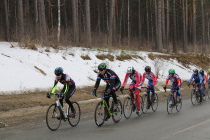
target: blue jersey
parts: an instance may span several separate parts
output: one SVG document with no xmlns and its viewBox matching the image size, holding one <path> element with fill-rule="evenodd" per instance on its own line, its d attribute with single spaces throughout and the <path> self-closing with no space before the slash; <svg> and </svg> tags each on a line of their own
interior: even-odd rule
<svg viewBox="0 0 210 140">
<path fill-rule="evenodd" d="M 200 73 L 199 72 L 197 76 L 195 75 L 193 74 L 195 73 L 193 73 L 189 81 L 189 84 L 193 78 L 195 82 L 196 83 L 200 83 L 201 84 L 203 80 L 202 81 L 202 77 Z"/>
</svg>

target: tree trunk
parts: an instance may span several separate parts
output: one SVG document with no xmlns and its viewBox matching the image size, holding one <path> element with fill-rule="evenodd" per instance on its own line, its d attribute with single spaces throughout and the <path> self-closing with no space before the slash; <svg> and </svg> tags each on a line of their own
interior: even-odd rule
<svg viewBox="0 0 210 140">
<path fill-rule="evenodd" d="M 17 17 L 18 23 L 18 39 L 20 42 L 22 38 L 23 40 L 24 36 L 24 24 L 23 9 L 23 5 L 22 0 L 18 0 L 17 3 L 18 7 L 17 5 L 18 9 L 18 17 L 17 15 L 18 19 Z"/>
<path fill-rule="evenodd" d="M 130 45 L 130 15 L 129 17 L 130 11 L 130 0 L 128 0 L 128 48 Z"/>
<path fill-rule="evenodd" d="M 201 0 L 201 12 L 202 16 L 201 14 L 202 18 L 202 44 L 205 44 L 205 36 L 204 31 L 205 33 L 204 29 L 205 31 L 205 26 L 204 21 L 205 23 L 204 19 L 204 15 L 203 4 L 203 0 Z"/>
<path fill-rule="evenodd" d="M 164 0 L 162 0 L 162 35 L 163 45 L 165 45 L 165 9 Z"/>
<path fill-rule="evenodd" d="M 38 13 L 38 9 L 37 0 L 34 0 L 34 4 L 35 16 L 34 28 L 35 38 L 37 37 L 39 33 L 38 30 L 38 18 L 39 20 Z"/>
<path fill-rule="evenodd" d="M 184 1 L 186 0 L 182 0 L 182 8 L 183 22 L 183 49 L 185 53 L 186 51 L 186 44 L 187 46 L 186 41 L 186 35 L 185 22 L 185 12 Z"/>
<path fill-rule="evenodd" d="M 186 0 L 186 11 L 185 15 L 186 13 L 185 19 L 186 17 L 186 22 L 185 26 L 186 30 L 185 32 L 186 36 L 186 46 L 188 43 L 188 0 Z"/>
<path fill-rule="evenodd" d="M 166 43 L 169 47 L 169 37 L 170 25 L 169 20 L 170 22 L 169 15 L 169 10 L 170 12 L 169 5 L 169 0 L 165 1 L 167 2 L 167 25 L 166 38 Z"/>
<path fill-rule="evenodd" d="M 110 18 L 109 22 L 110 20 L 109 27 L 109 45 L 112 45 L 112 40 L 113 26 L 113 20 L 114 14 L 113 16 L 114 12 L 115 4 L 115 0 L 111 0 L 110 13 Z"/>
<path fill-rule="evenodd" d="M 59 45 L 60 39 L 60 34 L 61 20 L 60 7 L 60 0 L 58 0 L 58 28 L 57 41 Z"/>
<path fill-rule="evenodd" d="M 146 0 L 146 12 L 147 26 L 147 44 L 149 44 L 149 39 L 150 41 L 149 34 L 149 24 L 150 26 L 149 21 L 149 16 L 148 11 L 149 13 L 148 6 L 148 0 Z"/>
<path fill-rule="evenodd" d="M 158 19 L 157 6 L 157 2 L 158 1 L 154 0 L 155 10 L 155 25 L 156 33 L 155 31 L 156 39 L 156 44 L 155 42 L 156 46 L 155 49 L 158 50 L 158 38 L 159 40 L 158 35 Z"/>
<path fill-rule="evenodd" d="M 30 10 L 29 4 L 29 0 L 25 0 L 25 6 L 24 10 L 25 18 L 24 17 L 25 21 L 25 25 L 24 23 L 25 27 L 24 25 L 25 29 L 25 33 L 26 35 L 30 35 L 30 28 L 32 28 L 30 23 L 31 23 L 30 19 L 30 15 L 29 8 Z"/>
<path fill-rule="evenodd" d="M 73 16 L 73 29 L 74 35 L 73 33 L 74 38 L 73 41 L 78 43 L 79 41 L 79 36 L 78 38 L 79 34 L 78 27 L 77 28 L 78 24 L 78 18 L 77 14 L 78 16 L 77 11 L 77 3 L 78 5 L 77 0 L 72 0 L 72 8 L 73 12 L 72 10 Z"/>
<path fill-rule="evenodd" d="M 158 35 L 157 38 L 158 36 L 157 42 L 158 40 L 157 45 L 158 51 L 162 51 L 162 22 L 161 24 L 162 18 L 162 0 L 158 0 L 158 24 L 157 22 L 158 26 Z"/>
<path fill-rule="evenodd" d="M 47 41 L 47 28 L 46 24 L 45 11 L 44 1 L 43 0 L 39 0 L 40 8 L 40 21 L 41 25 L 40 23 L 41 35 L 42 39 L 44 39 L 43 42 L 46 43 Z"/>
<path fill-rule="evenodd" d="M 139 19 L 139 23 L 138 21 L 139 26 L 138 24 L 139 28 L 139 41 L 141 44 L 141 0 L 139 0 L 138 12 L 140 13 L 138 13 Z"/>
<path fill-rule="evenodd" d="M 173 33 L 174 31 L 173 36 L 173 52 L 174 52 L 178 51 L 176 49 L 176 34 L 177 36 L 176 29 L 176 12 L 175 8 L 176 10 L 175 0 L 173 0 L 173 25 L 174 23 L 173 27 L 174 25 L 173 29 Z"/>
<path fill-rule="evenodd" d="M 195 0 L 193 0 L 193 44 L 195 47 L 196 43 L 196 7 Z"/>
<path fill-rule="evenodd" d="M 5 13 L 5 28 L 6 26 L 5 31 L 5 39 L 7 42 L 10 38 L 9 31 L 9 25 L 8 12 L 7 0 L 4 0 L 4 7 L 5 11 L 4 9 Z"/>
<path fill-rule="evenodd" d="M 90 5 L 89 0 L 86 0 L 86 22 L 87 30 L 86 28 L 87 32 L 87 35 L 86 33 L 87 37 L 87 44 L 89 48 L 91 45 L 91 29 L 90 16 Z"/>
</svg>

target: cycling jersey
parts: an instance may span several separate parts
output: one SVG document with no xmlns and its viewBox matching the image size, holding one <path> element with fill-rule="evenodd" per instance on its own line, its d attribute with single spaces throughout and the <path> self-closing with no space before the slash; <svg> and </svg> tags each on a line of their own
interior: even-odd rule
<svg viewBox="0 0 210 140">
<path fill-rule="evenodd" d="M 116 90 L 116 85 L 118 82 L 120 86 L 121 83 L 120 80 L 117 74 L 113 71 L 109 69 L 106 69 L 106 72 L 102 75 L 101 76 L 100 71 L 98 74 L 96 83 L 94 87 L 96 89 L 97 89 L 100 83 L 101 79 L 102 79 L 109 85 L 109 89 L 111 90 L 115 90 L 116 92 L 117 88 Z"/>
<path fill-rule="evenodd" d="M 63 94 L 64 92 L 64 95 L 68 92 L 69 88 L 69 86 L 75 85 L 75 83 L 68 74 L 62 74 L 61 79 L 58 79 L 57 76 L 56 76 L 54 84 L 54 86 L 51 93 L 54 93 L 56 90 L 58 82 L 59 82 L 64 85 L 64 87 L 62 91 Z"/>
<path fill-rule="evenodd" d="M 181 84 L 181 80 L 178 74 L 174 73 L 172 77 L 169 75 L 168 75 L 166 79 L 165 86 L 167 86 L 169 80 L 175 84 L 177 84 L 180 88 Z"/>
<path fill-rule="evenodd" d="M 152 82 L 152 85 L 155 86 L 157 82 L 157 78 L 155 74 L 152 72 L 151 71 L 148 75 L 146 72 L 143 74 L 142 82 L 140 86 L 142 86 L 144 82 L 145 78 L 146 78 L 150 81 L 148 82 Z"/>
<path fill-rule="evenodd" d="M 126 75 L 122 86 L 124 87 L 127 82 L 128 78 L 129 77 L 132 81 L 133 84 L 135 84 L 135 87 L 139 87 L 139 85 L 141 85 L 142 80 L 142 76 L 139 72 L 135 70 L 135 73 L 131 75 L 132 74 L 126 73 Z"/>
<path fill-rule="evenodd" d="M 193 73 L 189 81 L 189 84 L 193 78 L 195 82 L 195 83 L 199 83 L 202 84 L 202 79 L 203 81 L 201 74 L 199 72 L 197 76 L 195 75 L 193 74 L 195 73 Z"/>
<path fill-rule="evenodd" d="M 207 82 L 207 77 L 204 73 L 203 77 L 201 74 L 203 80 L 202 81 L 203 84 L 205 85 Z"/>
</svg>

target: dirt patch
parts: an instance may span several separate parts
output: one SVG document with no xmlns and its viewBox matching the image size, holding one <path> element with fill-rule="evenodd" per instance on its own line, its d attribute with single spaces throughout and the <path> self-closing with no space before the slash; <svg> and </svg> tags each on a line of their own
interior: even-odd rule
<svg viewBox="0 0 210 140">
<path fill-rule="evenodd" d="M 81 55 L 81 58 L 84 60 L 91 60 L 91 58 L 87 55 Z"/>
<path fill-rule="evenodd" d="M 120 55 L 116 56 L 116 59 L 120 61 L 128 60 L 132 59 L 131 55 L 127 54 L 123 55 Z"/>
<path fill-rule="evenodd" d="M 96 56 L 98 59 L 103 60 L 107 59 L 111 61 L 114 61 L 114 56 L 109 54 L 105 55 L 106 54 L 102 54 L 100 55 L 96 55 Z"/>
<path fill-rule="evenodd" d="M 150 53 L 148 56 L 151 60 L 153 60 L 157 58 L 168 60 L 172 59 L 176 59 L 177 61 L 187 68 L 189 68 L 190 63 L 191 64 L 194 64 L 198 66 L 203 68 L 204 69 L 208 69 L 208 67 L 210 63 L 210 58 L 206 56 L 202 55 L 195 55 L 197 56 L 186 54 L 179 54 L 163 55 L 159 55 Z"/>
<path fill-rule="evenodd" d="M 46 73 L 41 69 L 36 66 L 33 67 L 38 70 L 44 75 L 46 75 Z"/>
</svg>

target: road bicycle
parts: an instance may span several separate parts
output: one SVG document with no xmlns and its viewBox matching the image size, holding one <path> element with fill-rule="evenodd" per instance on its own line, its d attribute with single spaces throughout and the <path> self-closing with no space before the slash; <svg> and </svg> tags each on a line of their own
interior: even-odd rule
<svg viewBox="0 0 210 140">
<path fill-rule="evenodd" d="M 210 98 L 210 81 L 208 81 L 208 88 L 206 90 L 206 99 L 208 97 L 209 100 Z"/>
<path fill-rule="evenodd" d="M 182 107 L 182 100 L 178 100 L 178 96 L 176 92 L 176 89 L 172 87 L 173 88 L 167 88 L 167 89 L 171 89 L 170 94 L 167 99 L 167 110 L 168 114 L 171 114 L 174 108 L 176 107 L 177 112 L 180 112 Z M 170 101 L 172 101 L 171 105 L 170 102 Z M 166 88 L 165 91 L 166 92 Z"/>
<path fill-rule="evenodd" d="M 191 84 L 189 85 L 193 85 L 193 88 L 191 92 L 191 101 L 194 106 L 196 103 L 201 104 L 200 99 L 200 94 L 197 88 L 198 86 L 198 84 L 196 83 Z"/>
<path fill-rule="evenodd" d="M 55 93 L 53 94 L 57 96 L 56 102 L 54 104 L 50 105 L 47 111 L 46 116 L 46 121 L 47 125 L 50 130 L 54 131 L 58 129 L 61 123 L 61 120 L 65 121 L 64 122 L 68 120 L 69 124 L 73 127 L 77 126 L 78 122 L 79 124 L 81 114 L 80 109 L 80 108 L 79 104 L 75 101 L 72 102 L 72 104 L 76 112 L 75 115 L 73 113 L 69 113 L 71 112 L 71 110 L 69 106 L 69 104 L 66 108 L 66 112 L 65 109 L 61 106 L 60 101 L 60 99 L 63 99 L 63 94 L 57 93 Z"/>
<path fill-rule="evenodd" d="M 115 123 L 117 123 L 121 120 L 122 116 L 122 104 L 120 100 L 118 99 L 117 98 L 118 104 L 118 105 L 116 109 L 114 109 L 114 102 L 112 98 L 112 101 L 111 108 L 110 110 L 105 100 L 105 98 L 113 97 L 110 95 L 107 96 L 103 96 L 102 101 L 101 101 L 96 105 L 95 112 L 94 116 L 96 125 L 99 127 L 101 127 L 104 123 L 106 119 L 107 121 L 109 117 L 113 117 L 112 118 Z M 105 91 L 95 91 L 98 93 L 105 93 Z"/>
<path fill-rule="evenodd" d="M 126 119 L 129 119 L 131 116 L 132 112 L 134 112 L 137 108 L 137 103 L 135 97 L 134 99 L 135 95 L 135 90 L 131 91 L 133 90 L 129 88 L 127 89 L 122 89 L 124 90 L 128 90 L 129 92 L 129 96 L 125 98 L 123 105 L 123 112 Z M 141 95 L 139 95 L 140 97 L 140 112 L 136 114 L 139 116 L 141 116 L 143 109 L 143 104 L 144 106 L 143 102 L 143 99 Z M 122 94 L 124 94 L 123 92 L 122 90 Z"/>
<path fill-rule="evenodd" d="M 202 84 L 201 86 L 202 98 L 203 102 L 204 100 L 205 102 L 207 97 L 205 91 L 204 93 L 204 88 Z"/>
<path fill-rule="evenodd" d="M 152 95 L 153 94 L 149 93 L 150 95 L 149 97 L 146 90 L 146 92 L 143 96 L 143 104 L 144 102 L 143 108 L 143 112 L 144 114 L 147 113 L 147 112 L 150 108 L 151 107 L 154 113 L 157 109 L 158 107 L 158 96 L 155 92 L 155 94 L 154 98 L 151 99 Z M 146 87 L 142 87 L 140 88 L 145 88 L 147 90 L 149 89 Z"/>
</svg>

